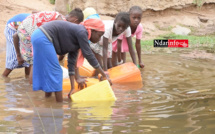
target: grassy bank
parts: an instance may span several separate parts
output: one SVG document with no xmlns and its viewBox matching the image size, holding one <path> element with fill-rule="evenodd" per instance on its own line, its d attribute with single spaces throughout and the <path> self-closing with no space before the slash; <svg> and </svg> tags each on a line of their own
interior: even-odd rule
<svg viewBox="0 0 215 134">
<path fill-rule="evenodd" d="M 49 0 L 49 1 L 51 4 L 55 4 L 55 0 Z"/>
<path fill-rule="evenodd" d="M 164 35 L 162 35 L 155 39 L 188 39 L 189 43 L 189 48 L 154 48 L 153 40 L 142 40 L 141 43 L 143 51 L 147 52 L 156 51 L 167 51 L 167 52 L 172 50 L 175 51 L 183 49 L 187 49 L 191 50 L 194 49 L 207 50 L 205 51 L 215 53 L 215 36 L 213 35 L 198 36 L 190 35 L 184 36 L 186 35 L 176 35 L 172 33 Z"/>
</svg>

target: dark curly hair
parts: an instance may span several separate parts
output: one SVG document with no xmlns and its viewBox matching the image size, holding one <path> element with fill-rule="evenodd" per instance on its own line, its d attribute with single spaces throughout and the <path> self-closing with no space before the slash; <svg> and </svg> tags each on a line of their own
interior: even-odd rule
<svg viewBox="0 0 215 134">
<path fill-rule="evenodd" d="M 80 8 L 76 8 L 72 10 L 69 14 L 70 17 L 75 17 L 73 16 L 77 17 L 79 22 L 82 22 L 84 18 L 84 16 L 82 10 Z"/>
<path fill-rule="evenodd" d="M 133 11 L 137 11 L 141 13 L 143 12 L 142 8 L 138 6 L 133 6 L 129 9 L 129 13 L 130 15 Z"/>
<path fill-rule="evenodd" d="M 120 20 L 124 22 L 127 26 L 130 25 L 130 20 L 129 13 L 127 12 L 119 12 L 116 17 L 114 21 L 115 22 L 119 21 Z"/>
</svg>

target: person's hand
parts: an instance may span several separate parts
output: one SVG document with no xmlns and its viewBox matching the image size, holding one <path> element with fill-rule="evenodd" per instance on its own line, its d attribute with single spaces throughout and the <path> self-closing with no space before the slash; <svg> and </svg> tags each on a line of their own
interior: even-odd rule
<svg viewBox="0 0 215 134">
<path fill-rule="evenodd" d="M 24 58 L 23 60 L 22 56 L 17 56 L 18 65 L 22 65 L 24 62 Z"/>
<path fill-rule="evenodd" d="M 139 66 L 140 68 L 144 68 L 145 65 L 141 62 L 140 61 Z"/>
<path fill-rule="evenodd" d="M 68 92 L 68 97 L 70 100 L 70 96 L 74 93 L 75 93 L 75 89 L 71 89 L 69 93 Z"/>
<path fill-rule="evenodd" d="M 106 80 L 102 78 L 104 77 L 100 74 L 98 74 L 98 78 L 100 82 L 101 81 Z M 108 71 L 104 71 L 104 72 L 107 78 L 108 77 L 109 79 L 109 75 Z"/>
<path fill-rule="evenodd" d="M 110 85 L 112 85 L 112 82 L 110 78 L 109 79 L 109 74 L 108 73 L 104 73 L 107 75 L 104 77 L 103 77 L 100 75 L 98 76 L 100 81 L 107 80 L 109 81 Z"/>
<path fill-rule="evenodd" d="M 87 87 L 86 81 L 87 83 L 86 77 L 80 77 L 76 79 L 76 81 L 78 84 L 78 89 L 82 89 Z"/>
<path fill-rule="evenodd" d="M 105 76 L 107 77 L 103 77 L 103 80 L 108 80 L 110 84 L 111 86 L 112 84 L 112 82 L 110 78 L 108 77 L 110 76 Z"/>
</svg>

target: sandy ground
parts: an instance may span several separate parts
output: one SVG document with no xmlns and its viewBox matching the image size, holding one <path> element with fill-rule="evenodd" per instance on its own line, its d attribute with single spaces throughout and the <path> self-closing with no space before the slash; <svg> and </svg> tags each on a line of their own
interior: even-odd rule
<svg viewBox="0 0 215 134">
<path fill-rule="evenodd" d="M 177 25 L 180 25 L 191 29 L 192 30 L 192 34 L 199 35 L 203 35 L 215 33 L 215 18 L 214 14 L 215 10 L 215 4 L 206 4 L 200 9 L 196 8 L 198 7 L 192 6 L 188 7 L 181 10 L 167 9 L 159 12 L 149 11 L 144 12 L 143 15 L 142 22 L 144 30 L 144 34 L 143 39 L 151 39 L 155 38 L 159 35 L 167 33 L 173 28 Z M 205 20 L 207 22 L 202 22 Z"/>
<path fill-rule="evenodd" d="M 170 9 L 165 10 L 160 12 L 150 11 L 145 11 L 143 14 L 142 22 L 144 30 L 143 35 L 143 40 L 152 39 L 153 39 L 162 34 L 170 33 L 169 29 L 179 24 L 192 28 L 193 31 L 195 31 L 194 34 L 203 34 L 203 35 L 207 34 L 211 34 L 215 32 L 215 18 L 214 14 L 215 10 L 215 4 L 205 4 L 201 9 L 201 10 L 193 6 L 189 7 L 186 8 L 181 11 Z M 9 19 L 15 15 L 21 13 L 31 13 L 32 10 L 49 11 L 53 11 L 55 6 L 49 3 L 49 0 L 0 0 L 0 41 L 0 52 L 4 52 L 6 48 L 5 43 L 4 31 L 5 25 L 8 19 Z M 112 19 L 112 17 L 105 16 L 101 16 L 102 19 Z M 202 23 L 202 19 L 207 21 Z M 4 60 L 0 60 L 3 64 Z"/>
<path fill-rule="evenodd" d="M 211 34 L 215 32 L 215 18 L 214 14 L 215 10 L 215 4 L 206 4 L 200 9 L 194 6 L 190 6 L 183 9 L 182 10 L 168 9 L 158 12 L 153 11 L 149 10 L 146 10 L 143 14 L 142 22 L 144 30 L 143 37 L 144 40 L 157 38 L 156 37 L 159 35 L 168 33 L 170 30 L 170 28 L 172 28 L 179 24 L 188 27 L 192 28 L 195 32 L 192 34 L 199 35 Z M 54 10 L 54 5 L 50 4 L 48 0 L 30 0 L 32 1 L 26 0 L 0 0 L 0 35 L 2 35 L 5 24 L 7 20 L 16 14 L 26 12 L 30 12 L 33 10 L 39 10 L 43 11 L 43 10 L 47 11 Z M 112 19 L 112 17 L 105 16 L 101 16 L 102 19 Z M 206 22 L 202 22 L 202 20 L 206 20 Z M 2 40 L 2 36 L 0 36 L 1 38 Z M 2 44 L 1 42 L 0 47 Z"/>
<path fill-rule="evenodd" d="M 4 31 L 5 25 L 8 19 L 9 19 L 15 15 L 21 13 L 31 13 L 32 10 L 47 11 L 53 10 L 54 9 L 54 5 L 51 5 L 48 0 L 0 0 L 0 35 L 1 42 L 0 43 L 0 50 L 4 50 L 5 48 L 5 42 Z"/>
</svg>

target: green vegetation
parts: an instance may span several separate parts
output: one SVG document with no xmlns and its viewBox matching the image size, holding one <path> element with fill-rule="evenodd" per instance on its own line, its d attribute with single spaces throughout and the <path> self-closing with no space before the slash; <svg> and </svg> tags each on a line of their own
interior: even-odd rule
<svg viewBox="0 0 215 134">
<path fill-rule="evenodd" d="M 55 4 L 55 0 L 49 0 L 49 1 L 51 4 Z"/>
<path fill-rule="evenodd" d="M 188 39 L 189 41 L 189 45 L 196 47 L 194 46 L 196 45 L 205 45 L 210 46 L 211 44 L 215 44 L 215 37 L 211 35 L 200 36 L 188 35 L 176 35 L 172 33 L 167 35 L 162 35 L 161 38 L 168 39 Z"/>
<path fill-rule="evenodd" d="M 70 13 L 72 10 L 71 6 L 68 4 L 67 5 L 67 13 Z"/>
<path fill-rule="evenodd" d="M 198 8 L 201 8 L 205 1 L 206 0 L 193 0 L 193 3 L 197 5 Z"/>
</svg>

